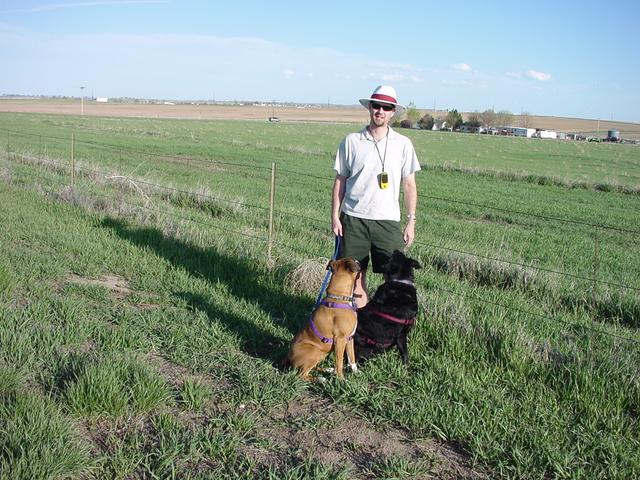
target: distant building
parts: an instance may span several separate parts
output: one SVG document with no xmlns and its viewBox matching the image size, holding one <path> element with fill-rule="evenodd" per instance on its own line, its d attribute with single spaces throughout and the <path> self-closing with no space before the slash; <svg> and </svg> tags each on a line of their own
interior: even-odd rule
<svg viewBox="0 0 640 480">
<path fill-rule="evenodd" d="M 436 120 L 432 128 L 432 131 L 436 131 L 447 130 L 447 122 L 445 121 L 440 121 Z"/>
<path fill-rule="evenodd" d="M 536 130 L 537 129 L 520 127 L 506 126 L 498 127 L 497 128 L 499 135 L 514 136 L 530 138 L 535 134 Z"/>
<path fill-rule="evenodd" d="M 542 129 L 535 132 L 534 137 L 537 138 L 557 139 L 558 137 L 558 133 L 554 131 L 546 130 L 542 130 Z"/>
<path fill-rule="evenodd" d="M 109 99 L 106 97 L 96 97 L 96 102 L 101 103 L 107 103 Z"/>
<path fill-rule="evenodd" d="M 486 129 L 480 126 L 461 125 L 458 130 L 463 133 L 487 133 Z"/>
<path fill-rule="evenodd" d="M 517 127 L 507 127 L 507 128 L 511 129 L 513 137 L 514 136 L 530 138 L 531 138 L 536 131 L 537 130 L 533 128 Z"/>
</svg>

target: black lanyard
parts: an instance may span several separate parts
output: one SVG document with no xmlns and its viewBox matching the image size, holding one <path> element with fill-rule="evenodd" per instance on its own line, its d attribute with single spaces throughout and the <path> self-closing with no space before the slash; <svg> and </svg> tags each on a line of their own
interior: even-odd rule
<svg viewBox="0 0 640 480">
<path fill-rule="evenodd" d="M 371 135 L 374 142 L 374 145 L 381 163 L 382 167 L 382 171 L 384 174 L 385 170 L 385 166 L 386 158 L 388 143 L 389 130 L 388 128 L 387 133 L 387 134 L 385 138 L 385 143 L 384 158 L 381 154 L 378 147 L 378 140 L 377 142 L 373 136 L 374 135 Z"/>
</svg>

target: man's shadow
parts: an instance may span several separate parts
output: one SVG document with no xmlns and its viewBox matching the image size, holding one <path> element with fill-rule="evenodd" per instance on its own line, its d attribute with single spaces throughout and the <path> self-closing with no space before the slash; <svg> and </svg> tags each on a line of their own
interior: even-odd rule
<svg viewBox="0 0 640 480">
<path fill-rule="evenodd" d="M 278 286 L 278 278 L 284 279 L 284 272 L 275 272 L 276 281 L 272 279 L 265 281 L 264 274 L 261 281 L 259 269 L 250 261 L 222 254 L 214 248 L 202 248 L 165 235 L 157 228 L 131 226 L 119 219 L 107 218 L 102 221 L 102 226 L 110 229 L 120 237 L 138 246 L 148 248 L 169 261 L 176 267 L 183 268 L 194 276 L 202 278 L 212 284 L 219 282 L 225 285 L 230 294 L 249 303 L 257 304 L 269 317 L 287 329 L 292 336 L 287 339 L 279 338 L 249 318 L 241 316 L 200 294 L 191 290 L 173 293 L 192 308 L 205 312 L 211 321 L 218 321 L 230 332 L 240 338 L 244 351 L 250 355 L 266 359 L 277 365 L 286 353 L 289 341 L 309 314 L 313 305 L 309 300 L 286 292 Z"/>
</svg>

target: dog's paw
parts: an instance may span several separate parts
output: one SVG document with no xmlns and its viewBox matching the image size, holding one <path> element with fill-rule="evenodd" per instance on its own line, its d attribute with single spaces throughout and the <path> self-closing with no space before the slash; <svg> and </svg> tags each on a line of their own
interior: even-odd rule
<svg viewBox="0 0 640 480">
<path fill-rule="evenodd" d="M 322 369 L 322 372 L 328 374 L 333 374 L 335 372 L 335 368 L 333 367 L 330 367 Z"/>
<path fill-rule="evenodd" d="M 325 377 L 321 376 L 317 376 L 316 378 L 315 376 L 315 380 L 318 384 L 319 383 L 323 384 L 327 382 L 327 379 Z"/>
<path fill-rule="evenodd" d="M 353 373 L 357 373 L 359 371 L 356 363 L 350 363 L 349 366 L 351 369 Z"/>
</svg>

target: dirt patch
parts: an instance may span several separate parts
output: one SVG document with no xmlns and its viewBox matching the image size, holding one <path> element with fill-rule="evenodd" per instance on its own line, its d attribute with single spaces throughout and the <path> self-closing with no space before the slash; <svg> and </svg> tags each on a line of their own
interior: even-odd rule
<svg viewBox="0 0 640 480">
<path fill-rule="evenodd" d="M 84 116 L 112 117 L 182 119 L 257 120 L 267 121 L 274 111 L 271 107 L 257 105 L 187 104 L 168 105 L 160 104 L 128 103 L 101 103 L 85 100 L 83 112 Z M 359 106 L 315 106 L 303 108 L 291 105 L 275 107 L 275 115 L 283 122 L 290 121 L 339 122 L 344 123 L 366 123 L 368 118 L 367 110 Z M 0 99 L 0 111 L 73 115 L 80 115 L 80 102 L 67 100 L 25 99 Z"/>
<path fill-rule="evenodd" d="M 311 459 L 337 470 L 351 472 L 350 478 L 359 479 L 376 478 L 375 469 L 386 461 L 401 461 L 415 468 L 418 473 L 411 478 L 464 479 L 485 479 L 489 477 L 473 467 L 470 458 L 457 447 L 432 440 L 418 440 L 410 438 L 409 433 L 392 425 L 376 425 L 343 407 L 312 393 L 306 393 L 297 399 L 263 413 L 247 438 L 255 439 L 239 446 L 239 452 L 263 468 L 287 468 L 292 459 Z M 173 388 L 179 388 L 187 378 L 195 379 L 207 385 L 212 393 L 212 400 L 201 410 L 190 415 L 183 412 L 179 416 L 181 421 L 196 427 L 211 415 L 218 415 L 222 412 L 252 413 L 249 406 L 232 407 L 216 400 L 216 393 L 225 390 L 226 386 L 205 376 L 193 374 L 186 368 L 153 353 L 146 356 Z"/>
<path fill-rule="evenodd" d="M 129 283 L 125 278 L 111 274 L 106 274 L 96 278 L 90 278 L 84 277 L 74 274 L 69 274 L 65 279 L 65 283 L 80 285 L 98 286 L 108 290 L 111 298 L 119 300 L 125 299 L 136 292 L 131 288 Z M 137 303 L 132 305 L 139 309 L 146 310 L 159 308 L 159 304 L 149 303 Z"/>
<path fill-rule="evenodd" d="M 177 389 L 181 387 L 187 379 L 196 379 L 204 383 L 208 384 L 209 387 L 215 387 L 219 390 L 225 388 L 217 382 L 215 385 L 205 376 L 193 374 L 188 368 L 177 364 L 166 359 L 157 353 L 151 352 L 146 355 L 146 358 L 166 381 L 173 387 Z"/>
<path fill-rule="evenodd" d="M 66 282 L 81 285 L 99 286 L 105 288 L 111 292 L 114 297 L 119 298 L 124 298 L 133 293 L 133 289 L 129 288 L 129 284 L 124 278 L 114 275 L 108 274 L 95 278 L 87 278 L 79 276 L 75 274 L 71 274 L 66 277 Z"/>
<path fill-rule="evenodd" d="M 414 478 L 463 479 L 483 479 L 488 477 L 472 468 L 469 458 L 457 448 L 430 440 L 415 440 L 410 438 L 407 432 L 391 425 L 376 425 L 352 412 L 325 399 L 312 395 L 307 395 L 272 411 L 265 420 L 259 436 L 275 445 L 275 451 L 296 452 L 304 458 L 311 458 L 340 470 L 353 472 L 351 478 L 374 478 L 376 469 L 386 462 L 401 461 L 414 467 L 416 471 Z M 259 463 L 271 464 L 278 461 L 271 452 L 254 449 L 245 453 Z"/>
</svg>

